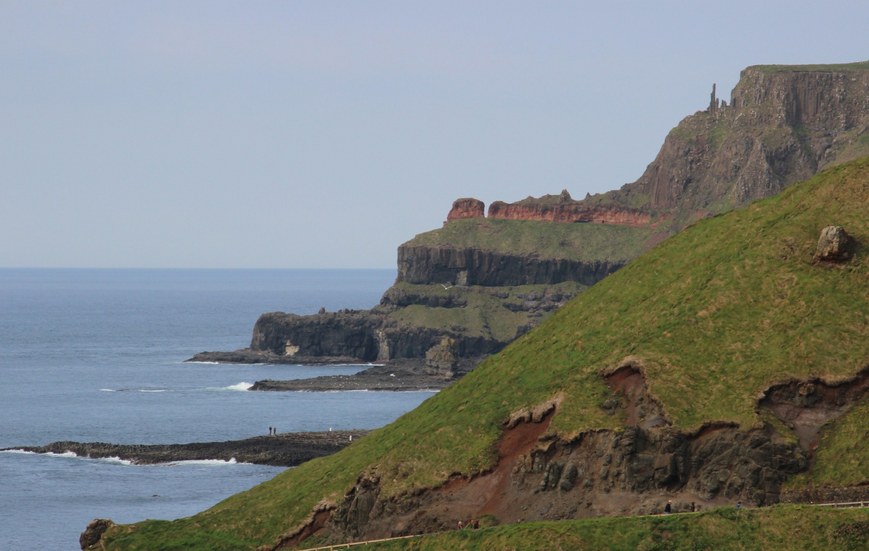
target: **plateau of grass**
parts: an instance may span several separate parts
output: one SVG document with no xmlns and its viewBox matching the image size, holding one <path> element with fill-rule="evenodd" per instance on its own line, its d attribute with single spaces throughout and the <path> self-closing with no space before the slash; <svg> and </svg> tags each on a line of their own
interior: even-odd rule
<svg viewBox="0 0 869 551">
<path fill-rule="evenodd" d="M 585 223 L 563 223 L 480 218 L 450 221 L 442 228 L 418 235 L 403 246 L 421 245 L 431 247 L 471 248 L 514 255 L 531 255 L 541 258 L 583 260 L 626 261 L 639 255 L 652 232 L 651 228 Z"/>
<path fill-rule="evenodd" d="M 817 64 L 795 65 L 759 65 L 750 67 L 747 69 L 754 69 L 768 73 L 791 72 L 856 72 L 869 71 L 869 60 L 865 61 L 842 64 Z"/>
<path fill-rule="evenodd" d="M 561 401 L 549 430 L 567 436 L 591 429 L 619 429 L 619 418 L 607 415 L 599 405 L 611 394 L 600 375 L 630 356 L 643 364 L 650 389 L 676 427 L 692 431 L 708 421 L 729 421 L 747 428 L 761 423 L 755 408 L 758 397 L 769 385 L 794 378 L 821 377 L 830 381 L 852 377 L 869 362 L 869 222 L 869 158 L 828 170 L 776 196 L 733 212 L 702 221 L 671 238 L 592 287 L 463 378 L 390 425 L 374 432 L 334 455 L 304 464 L 195 516 L 171 522 L 151 522 L 113 529 L 103 538 L 108 549 L 244 549 L 272 543 L 279 534 L 300 526 L 319 502 L 337 503 L 363 473 L 380 477 L 381 499 L 443 484 L 452 474 L 475 474 L 493 466 L 503 421 L 513 412 L 561 396 Z M 821 228 L 830 225 L 842 225 L 859 242 L 854 260 L 836 267 L 811 262 Z M 829 463 L 834 473 L 840 458 L 817 455 L 818 464 Z M 782 542 L 792 541 L 793 528 L 778 532 Z M 716 532 L 727 532 L 714 517 L 706 517 Z M 680 523 L 676 516 L 644 522 Z M 665 546 L 667 541 L 641 540 L 646 545 Z M 187 547 L 185 541 L 208 542 Z"/>
</svg>

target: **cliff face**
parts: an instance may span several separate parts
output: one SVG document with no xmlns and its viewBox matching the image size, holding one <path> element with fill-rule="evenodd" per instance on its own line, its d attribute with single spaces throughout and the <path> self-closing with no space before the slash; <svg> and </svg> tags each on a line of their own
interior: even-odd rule
<svg viewBox="0 0 869 551">
<path fill-rule="evenodd" d="M 637 227 L 647 225 L 652 221 L 650 213 L 635 209 L 617 206 L 602 206 L 588 205 L 580 201 L 574 201 L 565 189 L 555 200 L 553 196 L 545 196 L 539 199 L 530 198 L 514 203 L 507 203 L 500 201 L 495 201 L 490 205 L 488 214 L 490 218 L 496 219 L 569 223 L 594 223 L 624 225 Z"/>
<path fill-rule="evenodd" d="M 604 260 L 584 261 L 556 258 L 540 258 L 524 255 L 514 255 L 468 248 L 433 248 L 425 246 L 413 246 L 405 244 L 398 248 L 398 281 L 416 284 L 444 283 L 465 286 L 512 286 L 561 283 L 567 281 L 573 281 L 589 286 L 623 266 L 625 262 Z"/>
<path fill-rule="evenodd" d="M 730 105 L 717 99 L 714 90 L 708 109 L 688 117 L 669 133 L 658 155 L 638 180 L 602 197 L 603 202 L 619 204 L 645 204 L 648 210 L 657 213 L 669 213 L 684 222 L 698 215 L 721 212 L 756 199 L 773 195 L 792 183 L 808 178 L 827 166 L 848 161 L 869 153 L 869 61 L 864 63 L 818 67 L 782 67 L 760 66 L 746 68 L 733 92 Z"/>
<path fill-rule="evenodd" d="M 563 190 L 559 196 L 548 195 L 538 198 L 529 197 L 514 203 L 495 201 L 489 206 L 488 217 L 492 219 L 570 223 L 595 223 L 624 225 L 637 227 L 648 225 L 652 220 L 650 214 L 639 209 L 617 206 L 604 206 L 588 205 L 580 201 L 573 200 L 567 190 Z M 482 201 L 472 198 L 462 198 L 455 201 L 447 217 L 447 222 L 471 218 L 483 218 L 485 214 L 485 205 Z"/>
</svg>

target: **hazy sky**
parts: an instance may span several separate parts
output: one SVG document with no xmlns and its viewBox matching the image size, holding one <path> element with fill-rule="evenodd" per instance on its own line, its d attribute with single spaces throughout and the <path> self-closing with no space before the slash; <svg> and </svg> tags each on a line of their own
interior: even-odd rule
<svg viewBox="0 0 869 551">
<path fill-rule="evenodd" d="M 394 267 L 397 246 L 417 234 L 442 226 L 454 198 L 473 196 L 489 203 L 569 190 L 575 198 L 612 189 L 638 178 L 657 152 L 667 132 L 684 117 L 706 107 L 713 82 L 726 100 L 744 67 L 756 64 L 840 63 L 869 60 L 869 1 L 649 1 L 323 1 L 0 1 L 0 267 L 248 267 L 253 268 Z"/>
</svg>

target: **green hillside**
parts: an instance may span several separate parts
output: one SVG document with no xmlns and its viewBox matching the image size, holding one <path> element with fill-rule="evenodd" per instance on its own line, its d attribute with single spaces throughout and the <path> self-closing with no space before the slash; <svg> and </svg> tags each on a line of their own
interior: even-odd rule
<svg viewBox="0 0 869 551">
<path fill-rule="evenodd" d="M 247 492 L 239 494 L 194 517 L 171 522 L 153 521 L 113 529 L 102 539 L 109 549 L 250 549 L 267 544 L 304 523 L 318 505 L 338 504 L 363 472 L 380 478 L 379 500 L 441 485 L 455 474 L 471 475 L 493 467 L 504 421 L 513 413 L 558 398 L 559 404 L 549 431 L 563 438 L 593 429 L 620 429 L 622 417 L 608 414 L 601 406 L 612 394 L 601 376 L 628 356 L 643 364 L 649 387 L 675 427 L 691 432 L 709 421 L 728 421 L 747 428 L 761 424 L 755 403 L 762 392 L 776 382 L 817 377 L 833 381 L 852 377 L 869 363 L 869 233 L 869 157 L 825 172 L 774 197 L 733 212 L 699 222 L 590 288 L 541 324 L 457 382 L 394 423 L 370 434 L 336 455 L 309 462 Z M 812 258 L 820 230 L 827 225 L 842 225 L 859 243 L 855 259 L 842 266 L 813 265 Z M 839 457 L 819 454 L 810 474 L 817 483 L 837 483 Z M 863 457 L 850 475 L 852 482 L 869 482 Z M 854 422 L 838 422 L 829 430 L 825 441 L 837 441 L 836 427 L 853 431 Z"/>
</svg>

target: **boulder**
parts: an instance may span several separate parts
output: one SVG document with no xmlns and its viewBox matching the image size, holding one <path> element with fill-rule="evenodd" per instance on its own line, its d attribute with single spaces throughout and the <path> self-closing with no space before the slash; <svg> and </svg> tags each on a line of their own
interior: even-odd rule
<svg viewBox="0 0 869 551">
<path fill-rule="evenodd" d="M 841 226 L 826 226 L 821 232 L 814 257 L 815 262 L 832 262 L 836 263 L 850 260 L 853 254 L 853 249 L 854 241 L 845 231 Z"/>
</svg>

